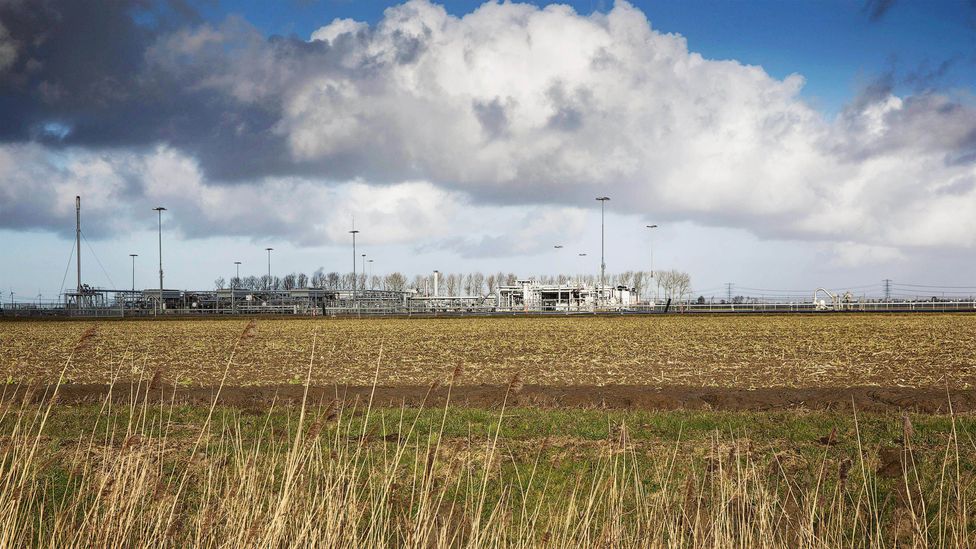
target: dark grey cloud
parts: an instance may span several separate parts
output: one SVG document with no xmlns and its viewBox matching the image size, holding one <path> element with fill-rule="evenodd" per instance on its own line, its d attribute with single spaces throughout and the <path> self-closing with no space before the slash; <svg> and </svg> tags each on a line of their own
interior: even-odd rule
<svg viewBox="0 0 976 549">
<path fill-rule="evenodd" d="M 174 199 L 170 187 L 185 196 L 184 235 L 289 233 L 294 202 L 266 196 L 235 218 L 216 215 L 204 223 L 191 204 L 206 204 L 208 212 L 242 205 L 232 192 L 297 188 L 273 181 L 294 176 L 311 186 L 361 180 L 388 194 L 394 183 L 422 181 L 488 206 L 593 204 L 593 196 L 612 195 L 617 211 L 745 228 L 761 235 L 894 242 L 905 241 L 890 222 L 893 211 L 907 215 L 931 202 L 930 227 L 909 236 L 920 242 L 969 242 L 964 221 L 941 225 L 939 191 L 944 188 L 965 203 L 973 191 L 952 182 L 972 171 L 976 109 L 964 98 L 935 91 L 956 65 L 942 62 L 902 75 L 893 71 L 878 78 L 838 117 L 828 119 L 801 100 L 802 77 L 777 78 L 734 61 L 710 61 L 688 51 L 683 37 L 655 32 L 640 12 L 623 1 L 608 13 L 585 18 L 571 11 L 493 2 L 463 18 L 452 17 L 442 6 L 419 0 L 390 8 L 375 26 L 340 19 L 318 30 L 310 41 L 291 36 L 268 37 L 247 22 L 233 17 L 218 24 L 201 23 L 184 4 L 98 0 L 79 9 L 75 0 L 1 3 L 0 151 L 31 143 L 30 162 L 47 162 L 52 172 L 75 163 L 48 193 L 72 192 L 81 180 L 104 198 L 143 208 L 145 197 Z M 27 213 L 46 208 L 28 192 L 36 183 L 19 175 L 24 153 L 12 151 L 0 169 L 0 198 L 17 211 L 18 228 L 45 228 L 71 214 L 63 205 L 48 218 Z M 497 243 L 490 238 L 456 244 L 453 249 L 497 254 Z M 538 239 L 544 228 L 532 226 L 525 239 Z M 107 189 L 105 171 L 115 171 L 118 180 Z M 318 208 L 330 207 L 329 198 L 315 193 Z M 230 223 L 254 215 L 253 224 Z M 149 181 L 131 186 L 129 178 Z"/>
<path fill-rule="evenodd" d="M 291 39 L 267 40 L 243 24 L 214 46 L 227 48 L 220 52 L 209 52 L 165 67 L 151 53 L 158 50 L 160 41 L 199 21 L 192 9 L 184 2 L 155 3 L 145 0 L 48 1 L 42 2 L 7 2 L 0 4 L 0 21 L 20 47 L 15 61 L 0 82 L 0 140 L 8 142 L 40 141 L 54 147 L 80 146 L 93 148 L 150 146 L 161 142 L 192 152 L 215 179 L 239 179 L 286 171 L 291 168 L 283 139 L 272 131 L 280 116 L 280 103 L 271 99 L 244 103 L 221 91 L 198 86 L 199 81 L 219 73 L 243 47 L 253 47 L 255 39 L 274 56 L 290 57 L 306 46 L 302 41 Z M 53 133 L 46 130 L 54 124 L 63 131 Z"/>
<path fill-rule="evenodd" d="M 871 21 L 878 21 L 883 18 L 886 13 L 892 8 L 895 3 L 895 0 L 866 0 L 863 6 L 863 10 L 868 16 Z"/>
</svg>

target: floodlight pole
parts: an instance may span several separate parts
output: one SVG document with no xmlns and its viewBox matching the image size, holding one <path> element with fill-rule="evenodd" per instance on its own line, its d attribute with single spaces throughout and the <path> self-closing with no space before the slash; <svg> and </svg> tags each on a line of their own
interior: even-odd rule
<svg viewBox="0 0 976 549">
<path fill-rule="evenodd" d="M 582 284 L 583 286 L 582 277 L 582 270 L 578 275 L 578 279 L 577 281 L 579 289 L 579 294 L 578 298 L 577 309 L 579 309 L 581 298 L 582 300 Z M 585 260 L 584 258 L 588 255 L 585 253 L 578 253 L 578 255 L 581 259 L 581 265 L 585 270 Z"/>
<path fill-rule="evenodd" d="M 360 231 L 353 229 L 348 232 L 352 234 L 353 258 L 353 299 L 355 302 L 357 295 L 357 290 L 358 282 L 356 270 L 356 234 Z"/>
<path fill-rule="evenodd" d="M 601 203 L 601 280 L 600 278 L 601 287 L 598 296 L 602 298 L 602 294 L 605 290 L 605 266 L 604 243 L 605 223 L 604 225 L 605 209 L 605 202 L 610 200 L 610 197 L 605 196 L 595 198 Z"/>
<path fill-rule="evenodd" d="M 561 302 L 561 289 L 562 283 L 557 277 L 557 282 L 559 285 L 557 289 L 557 307 Z M 563 245 L 554 245 L 554 249 L 558 250 L 563 248 Z M 567 312 L 568 310 L 568 305 L 567 303 Z M 560 276 L 562 275 L 558 275 L 556 276 Z"/>
<path fill-rule="evenodd" d="M 654 278 L 653 259 L 653 230 L 659 226 L 656 224 L 652 224 L 650 225 L 646 225 L 647 229 L 651 230 L 650 244 L 649 249 L 650 247 L 650 277 L 652 282 Z"/>
<path fill-rule="evenodd" d="M 152 209 L 158 213 L 158 238 L 159 260 L 159 283 L 158 310 L 161 314 L 163 310 L 163 275 L 161 243 L 161 216 L 162 212 L 167 210 L 165 207 L 159 206 Z"/>
<path fill-rule="evenodd" d="M 129 254 L 129 255 L 132 259 L 132 291 L 134 294 L 135 288 L 135 283 L 134 285 L 135 277 L 135 258 L 138 257 L 138 254 Z"/>
<path fill-rule="evenodd" d="M 241 264 L 241 261 L 236 261 L 234 262 L 236 269 L 236 274 L 235 278 L 232 282 L 231 286 L 232 294 L 232 311 L 236 313 L 236 286 L 239 282 L 239 268 Z"/>
<path fill-rule="evenodd" d="M 267 290 L 271 290 L 272 286 L 271 269 L 271 251 L 273 251 L 273 248 L 269 247 L 265 249 L 268 253 L 268 269 Z"/>
</svg>

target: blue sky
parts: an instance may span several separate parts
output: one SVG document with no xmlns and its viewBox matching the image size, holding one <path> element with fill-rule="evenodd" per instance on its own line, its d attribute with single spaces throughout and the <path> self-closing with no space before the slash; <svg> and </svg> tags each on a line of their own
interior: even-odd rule
<svg viewBox="0 0 976 549">
<path fill-rule="evenodd" d="M 685 36 L 690 49 L 712 59 L 732 59 L 761 66 L 778 79 L 797 72 L 805 77 L 804 97 L 827 112 L 834 113 L 878 76 L 891 71 L 904 78 L 914 74 L 941 74 L 928 84 L 942 88 L 957 87 L 971 89 L 976 82 L 976 8 L 964 0 L 951 1 L 895 2 L 876 20 L 871 17 L 870 7 L 856 1 L 830 0 L 809 1 L 735 0 L 636 1 L 631 2 L 645 13 L 656 30 Z M 218 22 L 230 14 L 239 14 L 269 35 L 296 35 L 305 37 L 333 18 L 347 18 L 376 23 L 390 3 L 373 0 L 289 0 L 281 2 L 249 1 L 216 1 L 203 12 L 209 21 Z M 612 1 L 564 1 L 582 15 L 608 9 Z M 444 3 L 449 12 L 462 17 L 483 3 L 465 0 Z M 900 82 L 899 89 L 903 91 L 927 84 Z M 533 1 L 543 7 L 550 2 Z M 943 73 L 939 68 L 948 63 Z"/>
<path fill-rule="evenodd" d="M 157 267 L 154 205 L 165 204 L 163 261 L 169 288 L 206 288 L 243 260 L 242 274 L 263 274 L 266 246 L 274 246 L 274 273 L 349 270 L 348 226 L 355 215 L 361 244 L 380 272 L 511 271 L 521 275 L 598 270 L 598 213 L 592 196 L 609 194 L 607 260 L 609 271 L 649 269 L 651 241 L 643 225 L 656 222 L 655 267 L 687 270 L 700 293 L 720 295 L 726 281 L 757 289 L 864 288 L 878 294 L 884 277 L 907 283 L 961 286 L 976 285 L 976 104 L 976 5 L 969 1 L 909 2 L 636 1 L 630 6 L 596 1 L 569 2 L 575 13 L 535 1 L 536 8 L 462 1 L 444 3 L 313 0 L 190 3 L 200 16 L 166 10 L 148 15 L 117 1 L 87 11 L 68 0 L 57 0 L 49 13 L 34 4 L 0 7 L 0 245 L 0 293 L 57 296 L 72 247 L 73 195 L 83 194 L 84 279 L 95 286 L 129 286 L 129 253 L 137 253 L 136 286 L 153 284 Z"/>
</svg>

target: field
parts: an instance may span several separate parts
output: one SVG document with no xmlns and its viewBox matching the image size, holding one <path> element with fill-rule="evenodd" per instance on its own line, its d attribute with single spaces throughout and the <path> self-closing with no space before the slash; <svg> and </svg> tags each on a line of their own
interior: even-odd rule
<svg viewBox="0 0 976 549">
<path fill-rule="evenodd" d="M 976 539 L 976 315 L 811 315 L 801 316 L 406 319 L 279 319 L 0 323 L 0 373 L 7 381 L 0 403 L 0 545 L 128 546 L 695 547 L 866 547 L 911 546 L 972 547 Z"/>
<path fill-rule="evenodd" d="M 798 315 L 758 317 L 642 317 L 296 320 L 259 320 L 250 339 L 237 350 L 226 384 L 238 386 L 304 383 L 314 331 L 320 350 L 312 367 L 312 385 L 373 385 L 376 363 L 383 349 L 377 381 L 379 385 L 425 385 L 446 378 L 457 366 L 463 369 L 462 385 L 504 385 L 518 373 L 524 383 L 551 386 L 596 386 L 617 385 L 746 388 L 769 387 L 846 387 L 855 386 L 976 388 L 976 315 L 828 316 Z M 121 382 L 152 376 L 156 371 L 173 384 L 197 386 L 214 385 L 221 380 L 227 360 L 243 327 L 243 321 L 101 322 L 92 345 L 76 355 L 65 375 L 71 383 L 105 383 L 117 376 Z M 75 341 L 93 324 L 85 322 L 25 322 L 0 324 L 0 376 L 15 382 L 54 381 Z"/>
</svg>

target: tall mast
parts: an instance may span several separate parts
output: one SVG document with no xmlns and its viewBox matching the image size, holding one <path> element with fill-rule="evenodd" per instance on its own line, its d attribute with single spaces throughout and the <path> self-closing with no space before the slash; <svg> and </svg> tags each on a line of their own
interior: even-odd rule
<svg viewBox="0 0 976 549">
<path fill-rule="evenodd" d="M 79 302 L 82 290 L 81 275 L 81 259 L 80 240 L 81 236 L 80 223 L 80 196 L 76 196 L 76 248 L 77 270 L 77 291 Z"/>
</svg>

